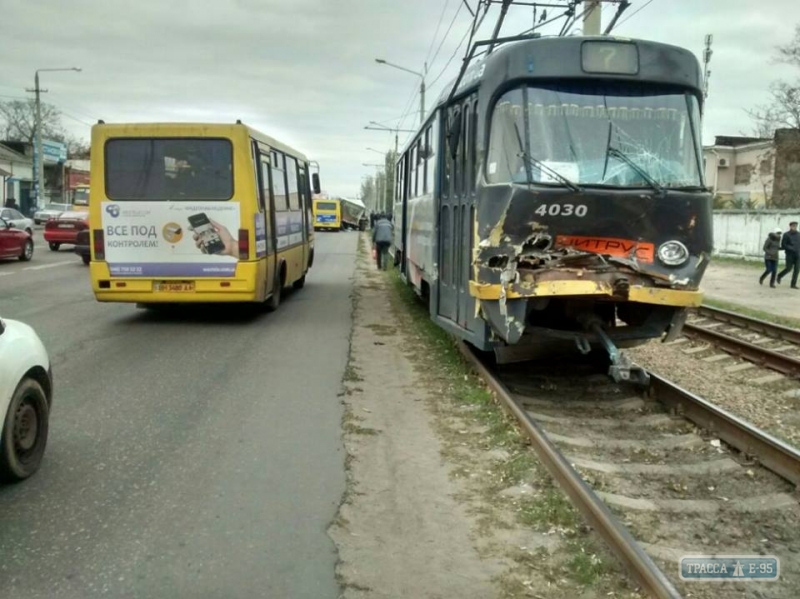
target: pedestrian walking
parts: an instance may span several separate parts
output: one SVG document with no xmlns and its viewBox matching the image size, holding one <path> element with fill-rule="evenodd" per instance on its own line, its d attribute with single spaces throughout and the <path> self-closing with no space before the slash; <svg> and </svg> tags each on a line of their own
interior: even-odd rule
<svg viewBox="0 0 800 599">
<path fill-rule="evenodd" d="M 786 267 L 777 276 L 777 283 L 780 284 L 783 277 L 792 271 L 791 288 L 798 289 L 798 276 L 800 273 L 800 233 L 797 229 L 798 223 L 796 221 L 789 223 L 790 230 L 784 233 L 781 242 L 780 248 L 785 252 L 786 260 Z"/>
<path fill-rule="evenodd" d="M 763 285 L 763 283 L 767 276 L 770 276 L 770 287 L 774 289 L 776 280 L 782 231 L 781 227 L 768 234 L 763 246 L 765 266 L 765 270 L 759 279 L 759 283 Z"/>
<path fill-rule="evenodd" d="M 377 220 L 373 229 L 372 239 L 377 255 L 377 269 L 387 270 L 389 259 L 388 251 L 393 239 L 393 225 L 382 214 L 381 217 Z"/>
</svg>

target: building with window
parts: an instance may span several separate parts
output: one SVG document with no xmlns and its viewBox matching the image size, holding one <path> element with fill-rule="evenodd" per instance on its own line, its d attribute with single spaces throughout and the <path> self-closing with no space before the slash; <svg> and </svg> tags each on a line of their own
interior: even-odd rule
<svg viewBox="0 0 800 599">
<path fill-rule="evenodd" d="M 705 182 L 713 191 L 717 208 L 788 208 L 800 206 L 800 131 L 792 129 L 778 129 L 773 138 L 765 138 L 734 136 L 716 136 L 714 145 L 704 147 Z"/>
<path fill-rule="evenodd" d="M 30 158 L 0 143 L 0 207 L 5 206 L 7 202 L 13 200 L 23 214 L 28 214 L 30 206 L 30 198 L 33 176 L 33 164 Z"/>
</svg>

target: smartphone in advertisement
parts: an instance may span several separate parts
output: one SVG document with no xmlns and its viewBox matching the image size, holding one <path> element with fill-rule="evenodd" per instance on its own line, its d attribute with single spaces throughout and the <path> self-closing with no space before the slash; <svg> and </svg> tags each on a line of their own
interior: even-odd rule
<svg viewBox="0 0 800 599">
<path fill-rule="evenodd" d="M 224 252 L 225 248 L 223 243 L 219 235 L 205 213 L 200 213 L 187 217 L 192 229 L 199 238 L 204 252 L 208 254 L 219 254 Z"/>
</svg>

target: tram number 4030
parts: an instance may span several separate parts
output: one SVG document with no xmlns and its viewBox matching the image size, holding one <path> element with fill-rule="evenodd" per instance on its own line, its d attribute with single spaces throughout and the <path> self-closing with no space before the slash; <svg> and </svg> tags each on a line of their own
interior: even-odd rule
<svg viewBox="0 0 800 599">
<path fill-rule="evenodd" d="M 586 216 L 588 209 L 586 205 L 562 204 L 542 204 L 534 211 L 536 215 L 545 216 L 571 216 L 582 217 Z"/>
</svg>

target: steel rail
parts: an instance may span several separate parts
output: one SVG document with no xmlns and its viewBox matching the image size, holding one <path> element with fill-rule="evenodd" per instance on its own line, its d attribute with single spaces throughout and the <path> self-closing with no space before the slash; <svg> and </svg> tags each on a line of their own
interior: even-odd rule
<svg viewBox="0 0 800 599">
<path fill-rule="evenodd" d="M 692 338 L 708 341 L 726 352 L 759 365 L 781 373 L 790 377 L 800 379 L 800 359 L 796 358 L 761 347 L 744 340 L 697 325 L 686 323 L 683 329 L 685 335 Z"/>
<path fill-rule="evenodd" d="M 761 465 L 796 485 L 800 485 L 800 451 L 734 415 L 669 381 L 651 372 L 650 377 L 650 393 L 652 397 L 699 427 L 707 430 L 717 436 L 723 441 L 746 455 L 756 458 Z"/>
<path fill-rule="evenodd" d="M 503 407 L 515 417 L 532 442 L 532 446 L 541 461 L 575 506 L 602 538 L 610 549 L 648 595 L 660 599 L 679 599 L 681 595 L 670 581 L 641 547 L 624 526 L 619 523 L 602 500 L 595 494 L 537 424 L 513 398 L 503 383 L 483 364 L 475 353 L 463 342 L 459 342 L 459 349 L 489 387 L 495 392 Z"/>
<path fill-rule="evenodd" d="M 704 305 L 694 309 L 697 314 L 718 321 L 724 322 L 756 332 L 773 338 L 800 345 L 800 329 L 792 328 L 736 313 L 711 306 Z"/>
</svg>

